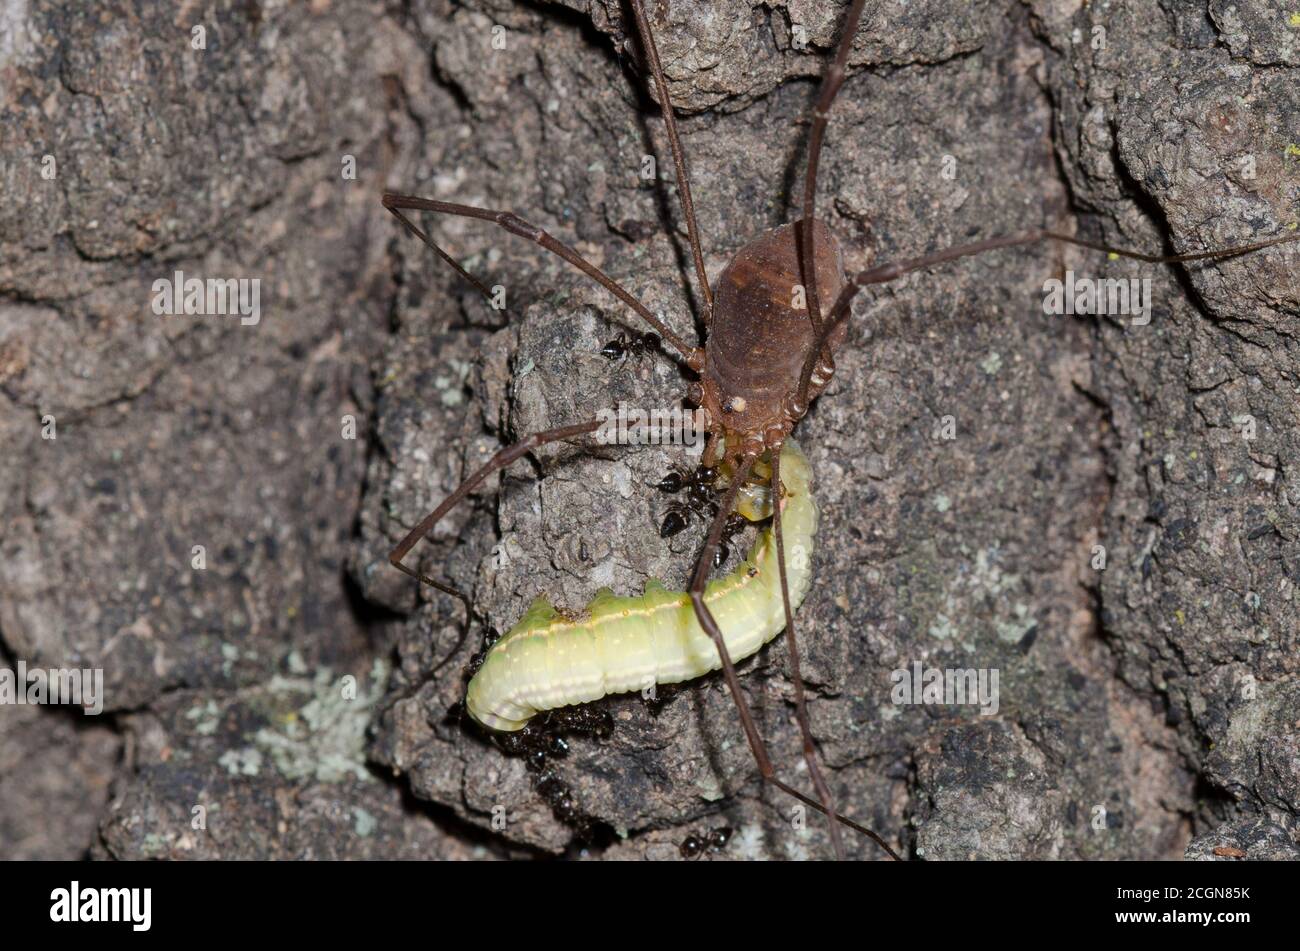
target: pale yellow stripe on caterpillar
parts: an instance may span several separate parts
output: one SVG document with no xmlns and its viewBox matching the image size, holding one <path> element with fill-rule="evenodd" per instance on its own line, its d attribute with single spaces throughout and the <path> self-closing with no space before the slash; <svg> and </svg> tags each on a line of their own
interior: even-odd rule
<svg viewBox="0 0 1300 951">
<path fill-rule="evenodd" d="M 676 683 L 698 677 L 722 667 L 717 648 L 698 623 L 687 592 L 671 591 L 653 579 L 640 597 L 620 597 L 603 588 L 576 619 L 563 616 L 541 596 L 491 649 L 467 688 L 466 709 L 477 722 L 494 730 L 517 731 L 539 712 L 645 688 L 652 684 Z M 770 525 L 761 532 L 746 560 L 726 576 L 710 582 L 704 595 L 735 662 L 754 654 L 785 627 L 775 542 Z M 785 441 L 780 465 L 784 489 L 782 520 L 792 610 L 799 607 L 811 584 L 811 562 L 818 515 L 811 493 L 812 475 L 808 462 L 793 440 Z M 742 513 L 757 521 L 762 490 L 745 488 L 750 497 Z"/>
</svg>

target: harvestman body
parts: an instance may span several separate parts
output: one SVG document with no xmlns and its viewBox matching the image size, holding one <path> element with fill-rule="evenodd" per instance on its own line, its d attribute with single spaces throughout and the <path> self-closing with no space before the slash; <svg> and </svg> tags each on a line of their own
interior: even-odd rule
<svg viewBox="0 0 1300 951">
<path fill-rule="evenodd" d="M 683 341 L 622 287 L 572 249 L 512 213 L 389 193 L 382 202 L 402 223 L 488 298 L 487 286 L 468 273 L 402 212 L 419 210 L 487 220 L 556 254 L 606 288 L 650 326 L 699 380 L 688 385 L 688 400 L 703 408 L 709 437 L 702 464 L 725 462 L 732 473 L 690 580 L 689 599 L 699 625 L 713 642 L 750 747 L 763 779 L 836 820 L 829 827 L 836 856 L 843 856 L 840 822 L 868 836 L 897 860 L 897 853 L 876 834 L 839 814 L 820 770 L 807 716 L 784 549 L 781 504 L 772 505 L 772 525 L 787 646 L 804 755 L 816 793 L 816 800 L 779 779 L 745 700 L 727 644 L 705 596 L 710 569 L 738 495 L 760 459 L 769 463 L 772 500 L 781 498 L 780 461 L 784 442 L 834 375 L 834 353 L 846 337 L 852 299 L 864 287 L 891 281 L 913 271 L 997 249 L 1053 240 L 1153 263 L 1185 262 L 1238 255 L 1300 239 L 1300 234 L 1289 234 L 1241 247 L 1174 256 L 1147 255 L 1039 229 L 988 239 L 905 260 L 878 265 L 850 277 L 844 273 L 839 246 L 826 224 L 815 217 L 817 169 L 830 110 L 845 75 L 845 66 L 865 0 L 852 0 L 833 62 L 823 80 L 811 122 L 801 221 L 766 232 L 740 249 L 717 280 L 715 294 L 707 278 L 686 165 L 664 76 L 642 0 L 629 1 L 663 113 L 695 269 L 702 293 L 707 340 L 702 349 Z M 435 524 L 485 479 L 542 444 L 584 436 L 602 426 L 599 418 L 535 433 L 499 451 L 406 536 L 390 555 L 390 561 L 404 572 L 469 604 L 461 592 L 404 564 L 404 558 Z"/>
</svg>

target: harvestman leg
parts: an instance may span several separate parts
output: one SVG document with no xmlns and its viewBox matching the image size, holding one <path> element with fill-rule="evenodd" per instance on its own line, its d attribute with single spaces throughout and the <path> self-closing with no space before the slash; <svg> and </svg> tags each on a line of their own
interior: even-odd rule
<svg viewBox="0 0 1300 951">
<path fill-rule="evenodd" d="M 779 459 L 781 451 L 779 447 L 771 450 L 771 474 L 770 481 L 773 510 L 773 527 L 779 570 L 779 575 L 785 619 L 785 634 L 795 695 L 796 717 L 800 727 L 805 762 L 808 767 L 815 789 L 829 816 L 837 815 L 831 792 L 819 768 L 808 715 L 788 583 L 783 536 L 780 499 L 781 487 Z M 843 856 L 843 846 L 837 824 L 832 817 L 830 828 L 833 847 L 838 858 Z"/>
<path fill-rule="evenodd" d="M 812 365 L 836 326 L 848 318 L 847 307 L 857 290 L 870 284 L 885 283 L 911 271 L 992 249 L 1054 240 L 1152 263 L 1178 263 L 1229 257 L 1299 240 L 1300 235 L 1291 235 L 1224 250 L 1169 256 L 1151 255 L 1113 248 L 1045 230 L 1039 230 L 1018 236 L 1006 236 L 959 246 L 926 256 L 874 267 L 857 275 L 846 287 L 832 309 L 829 329 L 823 332 L 820 303 L 815 278 L 815 231 L 814 227 L 816 188 L 820 155 L 831 107 L 844 81 L 846 64 L 865 0 L 852 0 L 834 60 L 825 75 L 814 111 L 810 134 L 808 164 L 804 185 L 801 226 L 800 267 L 810 319 L 815 334 L 820 334 L 817 346 L 810 350 L 799 394 L 805 406 Z"/>
<path fill-rule="evenodd" d="M 1100 243 L 1042 229 L 1036 229 L 1023 234 L 999 236 L 953 247 L 934 253 L 875 266 L 858 273 L 842 289 L 814 346 L 810 348 L 802 369 L 798 398 L 806 406 L 810 382 L 817 357 L 836 330 L 851 318 L 851 301 L 863 287 L 892 281 L 914 271 L 992 250 L 1055 241 L 1149 263 L 1167 264 L 1230 258 L 1275 246 L 1300 241 L 1300 233 L 1285 235 L 1249 244 L 1223 249 L 1175 255 L 1153 255 L 1135 251 L 1113 248 Z"/>
<path fill-rule="evenodd" d="M 389 555 L 390 562 L 406 574 L 437 589 L 464 598 L 458 592 L 404 564 L 403 560 L 410 551 L 442 518 L 490 475 L 508 466 L 530 451 L 544 444 L 572 438 L 595 431 L 603 422 L 598 418 L 586 422 L 569 425 L 531 434 L 515 443 L 500 450 L 461 483 L 439 506 L 408 533 Z"/>
<path fill-rule="evenodd" d="M 650 25 L 644 9 L 643 0 L 631 0 L 631 6 L 659 98 L 674 163 L 679 195 L 681 200 L 698 281 L 705 305 L 704 326 L 708 326 L 712 317 L 713 301 L 705 267 L 684 152 L 679 138 L 672 104 Z"/>
<path fill-rule="evenodd" d="M 823 78 L 810 129 L 808 161 L 805 176 L 799 247 L 801 276 L 807 309 L 814 336 L 818 335 L 822 328 L 815 264 L 815 198 L 820 156 L 831 107 L 844 81 L 847 58 L 860 21 L 864 0 L 854 0 L 848 12 L 834 59 Z M 836 815 L 830 791 L 816 761 L 816 752 L 809 721 L 792 610 L 790 606 L 779 509 L 779 448 L 772 451 L 772 483 L 774 506 L 774 527 L 786 623 L 786 639 L 794 685 L 796 714 L 802 736 L 804 757 L 816 790 L 828 814 Z M 837 824 L 831 821 L 831 836 L 837 856 L 843 855 Z M 833 356 L 828 349 L 823 354 L 824 363 L 833 367 Z M 801 406 L 807 406 L 806 388 L 800 392 Z M 819 346 L 811 352 L 820 354 L 824 348 Z"/>
<path fill-rule="evenodd" d="M 847 60 L 865 0 L 854 0 L 847 15 L 834 60 L 823 78 L 818 100 L 813 109 L 813 120 L 810 132 L 807 170 L 805 176 L 801 225 L 800 268 L 807 308 L 814 334 L 821 331 L 821 312 L 815 273 L 815 198 L 820 156 L 831 108 L 844 80 Z"/>
<path fill-rule="evenodd" d="M 703 367 L 703 353 L 699 348 L 690 346 L 671 330 L 629 292 L 592 263 L 542 229 L 509 212 L 386 192 L 382 203 L 417 237 L 432 248 L 481 291 L 491 296 L 482 283 L 471 276 L 422 231 L 400 213 L 399 209 L 420 210 L 490 221 L 511 233 L 528 239 L 573 265 L 612 293 L 641 317 L 670 345 L 680 353 L 689 369 L 698 370 Z"/>
<path fill-rule="evenodd" d="M 876 842 L 896 861 L 900 858 L 883 839 L 871 830 L 832 811 L 778 778 L 743 694 L 735 668 L 719 627 L 704 599 L 704 592 L 725 522 L 732 511 L 739 488 L 748 476 L 754 461 L 754 457 L 745 457 L 732 478 L 713 520 L 703 549 L 696 563 L 689 590 L 696 617 L 719 651 L 728 688 L 738 709 L 744 733 L 763 779 L 810 807 L 826 814 Z"/>
</svg>

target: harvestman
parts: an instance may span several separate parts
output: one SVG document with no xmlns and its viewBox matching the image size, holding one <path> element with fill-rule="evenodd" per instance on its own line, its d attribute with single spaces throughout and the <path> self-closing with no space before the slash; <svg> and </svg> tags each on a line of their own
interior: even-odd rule
<svg viewBox="0 0 1300 951">
<path fill-rule="evenodd" d="M 908 259 L 876 265 L 849 277 L 844 274 L 838 243 L 825 223 L 816 219 L 816 190 L 819 161 L 830 111 L 845 78 L 846 63 L 865 0 L 852 0 L 833 60 L 822 81 L 811 124 L 800 222 L 768 231 L 740 249 L 720 276 L 715 293 L 708 280 L 686 163 L 664 74 L 642 0 L 630 0 L 636 27 L 663 113 L 693 262 L 701 292 L 707 338 L 703 347 L 691 346 L 600 269 L 543 230 L 510 212 L 396 194 L 384 194 L 383 205 L 462 277 L 490 298 L 490 292 L 403 213 L 405 209 L 487 220 L 556 254 L 604 287 L 648 324 L 697 380 L 689 385 L 687 399 L 704 410 L 708 439 L 701 465 L 724 463 L 733 471 L 692 572 L 688 593 L 698 622 L 713 640 L 748 743 L 763 779 L 808 805 L 870 837 L 896 860 L 898 855 L 878 835 L 839 814 L 818 763 L 808 719 L 787 576 L 780 504 L 772 505 L 772 515 L 796 714 L 816 800 L 778 778 L 750 711 L 721 631 L 703 596 L 723 533 L 740 489 L 760 458 L 769 461 L 771 498 L 780 498 L 780 454 L 786 439 L 834 375 L 834 353 L 845 341 L 852 299 L 863 287 L 889 282 L 917 270 L 998 249 L 1055 241 L 1150 263 L 1174 263 L 1231 257 L 1298 240 L 1296 233 L 1227 249 L 1169 256 L 1132 252 L 1042 229 L 991 238 Z M 469 477 L 391 551 L 390 562 L 411 577 L 469 603 L 461 592 L 403 563 L 407 554 L 444 516 L 487 478 L 541 445 L 594 433 L 603 424 L 599 418 L 534 433 L 501 450 Z M 836 857 L 845 854 L 837 821 L 828 824 Z M 804 289 L 806 309 L 792 307 L 798 286 Z M 823 313 L 822 300 L 834 301 Z"/>
</svg>

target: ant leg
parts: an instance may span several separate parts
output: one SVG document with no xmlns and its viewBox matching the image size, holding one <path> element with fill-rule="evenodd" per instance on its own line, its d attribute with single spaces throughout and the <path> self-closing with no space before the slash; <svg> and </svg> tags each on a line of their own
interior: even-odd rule
<svg viewBox="0 0 1300 951">
<path fill-rule="evenodd" d="M 851 316 L 850 304 L 859 290 L 866 286 L 889 282 L 914 271 L 992 250 L 1055 241 L 1109 254 L 1155 264 L 1166 264 L 1231 258 L 1276 246 L 1300 241 L 1300 233 L 1287 234 L 1249 244 L 1222 249 L 1174 255 L 1155 255 L 1112 247 L 1096 242 L 1042 229 L 1037 229 L 1023 234 L 1001 236 L 952 247 L 939 252 L 875 266 L 858 273 L 845 285 L 830 313 L 829 318 L 807 355 L 802 370 L 796 404 L 806 412 L 810 382 L 817 359 L 833 335 Z"/>
<path fill-rule="evenodd" d="M 808 717 L 805 694 L 790 599 L 783 539 L 780 497 L 781 488 L 779 462 L 780 448 L 772 448 L 771 453 L 771 481 L 773 525 L 785 619 L 785 635 L 793 680 L 796 714 L 801 733 L 804 757 L 815 789 L 828 815 L 837 815 L 830 789 L 824 778 L 817 762 L 816 751 Z M 843 845 L 837 823 L 831 820 L 830 832 L 836 857 L 843 859 Z"/>
<path fill-rule="evenodd" d="M 814 335 L 821 331 L 821 308 L 816 284 L 814 235 L 815 197 L 821 149 L 832 105 L 844 81 L 846 64 L 865 0 L 854 0 L 846 18 L 834 60 L 823 78 L 818 100 L 813 110 L 813 122 L 810 130 L 808 161 L 805 177 L 801 223 L 800 269 L 807 308 Z"/>
<path fill-rule="evenodd" d="M 679 195 L 681 200 L 697 276 L 705 306 L 704 326 L 709 325 L 713 310 L 713 300 L 706 272 L 684 153 L 679 138 L 672 104 L 650 25 L 645 12 L 643 0 L 631 0 L 631 8 L 658 94 L 674 163 Z"/>
<path fill-rule="evenodd" d="M 490 221 L 511 233 L 528 239 L 573 265 L 612 293 L 654 328 L 659 335 L 680 353 L 689 368 L 697 371 L 703 368 L 703 350 L 689 345 L 667 327 L 647 308 L 619 284 L 568 246 L 558 241 L 545 231 L 509 212 L 385 192 L 382 200 L 385 207 L 397 217 L 409 231 L 440 254 L 446 260 L 452 260 L 429 237 L 400 213 L 399 209 L 420 210 Z M 470 277 L 460 265 L 455 265 L 457 272 L 470 279 L 481 291 L 485 291 L 484 285 Z"/>
<path fill-rule="evenodd" d="M 500 450 L 489 460 L 467 478 L 431 513 L 409 532 L 389 554 L 390 563 L 408 575 L 439 590 L 459 598 L 465 605 L 468 617 L 471 603 L 465 595 L 446 583 L 431 578 L 403 563 L 403 559 L 417 543 L 427 535 L 440 520 L 491 474 L 508 466 L 536 447 L 552 442 L 568 439 L 596 431 L 603 422 L 598 418 L 586 422 L 564 426 L 532 434 Z"/>
<path fill-rule="evenodd" d="M 745 457 L 732 478 L 710 528 L 705 545 L 697 561 L 690 585 L 689 592 L 696 617 L 719 651 L 728 688 L 737 707 L 744 733 L 763 779 L 810 807 L 825 813 L 824 806 L 778 778 L 743 694 L 732 660 L 719 627 L 703 597 L 714 552 L 719 544 L 723 526 L 734 505 L 739 488 L 748 475 L 755 457 Z M 830 811 L 829 816 L 868 837 L 879 845 L 896 861 L 900 858 L 880 836 L 852 820 Z"/>
</svg>

